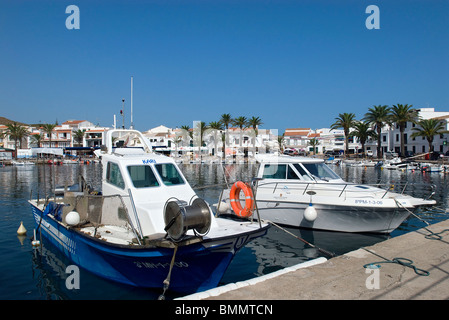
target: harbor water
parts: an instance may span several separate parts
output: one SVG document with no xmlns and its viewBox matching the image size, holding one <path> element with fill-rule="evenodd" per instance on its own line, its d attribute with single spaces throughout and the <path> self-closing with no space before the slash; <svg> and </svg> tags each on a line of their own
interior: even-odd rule
<svg viewBox="0 0 449 320">
<path fill-rule="evenodd" d="M 101 189 L 101 164 L 70 164 L 55 166 L 51 165 L 11 166 L 0 167 L 0 269 L 0 299 L 28 300 L 121 299 L 138 299 L 155 300 L 163 291 L 136 288 L 107 281 L 80 268 L 79 288 L 72 288 L 66 284 L 71 273 L 68 268 L 72 263 L 54 247 L 43 239 L 41 247 L 33 248 L 30 239 L 33 235 L 34 224 L 28 199 L 38 196 L 42 198 L 51 193 L 52 187 L 76 184 L 80 173 L 94 188 Z M 424 197 L 428 195 L 430 189 L 421 187 L 434 184 L 436 188 L 433 198 L 438 202 L 434 208 L 421 209 L 404 221 L 401 226 L 389 235 L 357 234 L 305 230 L 296 228 L 284 228 L 315 246 L 312 247 L 274 226 L 269 229 L 267 235 L 251 242 L 238 253 L 229 267 L 222 280 L 222 284 L 240 281 L 267 274 L 283 268 L 322 256 L 327 258 L 317 247 L 338 255 L 406 233 L 446 219 L 449 205 L 447 190 L 449 179 L 449 174 L 390 170 L 368 167 L 333 166 L 332 169 L 346 181 L 367 184 L 385 183 L 395 186 L 408 184 L 411 196 Z M 180 167 L 189 182 L 199 195 L 211 204 L 217 203 L 222 189 L 228 183 L 239 180 L 250 181 L 256 174 L 258 164 L 181 164 Z M 27 231 L 26 236 L 18 236 L 17 231 L 22 221 Z M 170 299 L 178 296 L 168 290 L 165 298 Z"/>
</svg>

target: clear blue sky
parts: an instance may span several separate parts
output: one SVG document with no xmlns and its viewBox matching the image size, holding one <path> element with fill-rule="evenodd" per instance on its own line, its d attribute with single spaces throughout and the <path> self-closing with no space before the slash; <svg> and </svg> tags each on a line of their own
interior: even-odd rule
<svg viewBox="0 0 449 320">
<path fill-rule="evenodd" d="M 390 0 L 290 0 L 265 1 L 234 0 L 86 1 L 36 1 L 0 0 L 0 116 L 27 123 L 62 122 L 69 119 L 84 119 L 105 126 L 112 126 L 114 113 L 121 125 L 120 108 L 124 97 L 127 126 L 130 119 L 130 77 L 134 76 L 134 126 L 143 131 L 161 124 L 171 127 L 190 125 L 196 120 L 209 122 L 218 120 L 224 112 L 234 116 L 259 116 L 263 122 L 263 128 L 278 129 L 301 127 L 321 128 L 330 126 L 339 113 L 354 112 L 359 120 L 374 105 L 411 104 L 415 107 L 435 107 L 437 111 L 449 111 L 449 1 L 425 0 L 394 1 Z M 80 30 L 68 30 L 65 25 L 67 5 L 76 4 L 80 11 Z M 368 30 L 365 25 L 367 5 L 377 5 L 380 10 L 380 30 Z"/>
</svg>

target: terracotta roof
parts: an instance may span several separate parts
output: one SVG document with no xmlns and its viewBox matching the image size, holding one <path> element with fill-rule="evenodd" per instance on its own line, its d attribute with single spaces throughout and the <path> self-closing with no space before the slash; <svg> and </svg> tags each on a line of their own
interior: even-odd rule
<svg viewBox="0 0 449 320">
<path fill-rule="evenodd" d="M 103 132 L 107 130 L 103 129 L 91 129 L 87 131 L 86 132 L 86 133 L 91 132 Z"/>
<path fill-rule="evenodd" d="M 77 124 L 87 121 L 85 120 L 68 120 L 64 122 L 62 123 L 64 124 Z"/>
<path fill-rule="evenodd" d="M 441 120 L 449 119 L 449 115 L 443 115 L 445 116 L 441 116 L 432 118 L 432 119 Z"/>
</svg>

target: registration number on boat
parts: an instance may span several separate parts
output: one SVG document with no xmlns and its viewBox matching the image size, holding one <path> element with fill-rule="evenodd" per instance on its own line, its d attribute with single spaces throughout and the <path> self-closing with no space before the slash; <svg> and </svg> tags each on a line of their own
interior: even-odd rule
<svg viewBox="0 0 449 320">
<path fill-rule="evenodd" d="M 156 162 L 156 160 L 152 159 L 142 159 L 143 164 L 157 163 Z"/>
<path fill-rule="evenodd" d="M 355 200 L 355 204 L 359 204 L 372 205 L 383 205 L 383 201 L 381 200 L 376 200 L 362 199 L 358 199 L 360 200 Z"/>
</svg>

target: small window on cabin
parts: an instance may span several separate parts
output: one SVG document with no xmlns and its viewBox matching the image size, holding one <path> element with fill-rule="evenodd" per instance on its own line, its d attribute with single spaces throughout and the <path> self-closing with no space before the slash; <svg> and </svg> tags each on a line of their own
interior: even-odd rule
<svg viewBox="0 0 449 320">
<path fill-rule="evenodd" d="M 301 176 L 303 179 L 304 180 L 310 180 L 308 181 L 312 180 L 308 174 L 304 169 L 303 167 L 296 163 L 294 164 L 293 165 L 298 172 Z"/>
<path fill-rule="evenodd" d="M 107 182 L 122 189 L 126 188 L 125 187 L 124 181 L 119 167 L 116 163 L 108 162 L 107 170 L 106 179 Z"/>
<path fill-rule="evenodd" d="M 287 168 L 287 179 L 299 179 L 299 178 L 295 171 L 289 166 Z"/>
<path fill-rule="evenodd" d="M 142 188 L 159 186 L 159 184 L 155 175 L 151 167 L 147 165 L 137 165 L 135 166 L 128 166 L 127 168 L 131 179 L 135 188 Z"/>
<path fill-rule="evenodd" d="M 266 164 L 264 168 L 263 178 L 268 179 L 285 179 L 286 177 L 286 165 L 270 164 Z"/>
<path fill-rule="evenodd" d="M 170 163 L 165 163 L 163 164 L 156 164 L 155 167 L 160 177 L 164 184 L 168 186 L 171 185 L 176 185 L 183 184 L 185 183 L 181 175 L 174 165 Z"/>
</svg>

